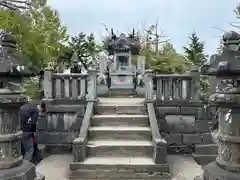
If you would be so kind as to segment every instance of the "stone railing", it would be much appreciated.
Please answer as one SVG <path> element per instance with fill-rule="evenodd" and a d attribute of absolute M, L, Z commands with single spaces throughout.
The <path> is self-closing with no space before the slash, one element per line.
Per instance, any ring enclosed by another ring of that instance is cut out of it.
<path fill-rule="evenodd" d="M 85 111 L 88 103 L 96 101 L 96 70 L 89 70 L 89 74 L 74 74 L 54 73 L 50 71 L 45 71 L 43 81 L 44 96 L 45 96 L 42 100 L 46 105 L 46 115 L 38 121 L 38 127 L 37 137 L 38 143 L 48 145 L 71 145 L 75 138 L 79 137 L 80 132 L 86 132 L 83 129 L 82 124 L 85 116 L 85 121 L 87 121 L 85 115 Z"/>
<path fill-rule="evenodd" d="M 87 79 L 88 75 L 84 74 L 69 74 L 57 73 L 53 73 L 50 71 L 45 71 L 44 74 L 43 84 L 44 94 L 45 98 L 50 99 L 72 99 L 70 100 L 77 99 L 84 99 L 86 98 L 87 88 Z"/>
<path fill-rule="evenodd" d="M 195 153 L 194 147 L 205 145 L 212 144 L 212 138 L 210 132 L 210 127 L 208 122 L 209 114 L 209 107 L 203 102 L 200 101 L 200 73 L 196 71 L 192 71 L 187 74 L 168 74 L 164 75 L 162 74 L 154 75 L 151 70 L 147 70 L 145 74 L 145 98 L 147 103 L 153 103 L 154 105 L 156 117 L 157 124 L 162 138 L 164 138 L 167 142 L 167 148 L 169 153 L 181 152 L 186 153 Z M 201 155 L 201 156 L 197 154 L 198 162 L 202 161 L 201 158 L 203 159 L 205 155 Z M 156 84 L 155 93 L 154 90 L 154 84 Z"/>

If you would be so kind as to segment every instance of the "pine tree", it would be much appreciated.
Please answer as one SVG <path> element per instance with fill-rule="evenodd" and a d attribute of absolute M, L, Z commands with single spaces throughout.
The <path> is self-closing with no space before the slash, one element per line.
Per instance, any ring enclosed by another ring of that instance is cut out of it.
<path fill-rule="evenodd" d="M 186 58 L 191 62 L 193 63 L 191 64 L 199 67 L 205 63 L 207 58 L 206 59 L 206 55 L 204 53 L 204 42 L 200 41 L 200 39 L 196 34 L 196 32 L 193 32 L 189 38 L 190 40 L 190 42 L 186 48 L 186 46 L 182 47 L 184 48 Z M 202 94 L 201 95 L 202 97 L 206 96 L 209 88 L 209 80 L 207 76 L 205 76 L 201 75 L 200 81 L 201 91 Z"/>
<path fill-rule="evenodd" d="M 195 65 L 199 66 L 203 64 L 206 60 L 204 53 L 204 43 L 200 41 L 199 37 L 196 34 L 196 32 L 193 32 L 189 38 L 191 42 L 186 46 L 183 47 L 184 49 L 185 54 L 187 59 L 192 62 L 193 65 Z"/>

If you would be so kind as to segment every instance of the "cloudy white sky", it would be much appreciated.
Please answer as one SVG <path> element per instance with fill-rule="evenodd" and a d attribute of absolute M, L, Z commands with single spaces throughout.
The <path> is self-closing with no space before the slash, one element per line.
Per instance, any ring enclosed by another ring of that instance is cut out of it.
<path fill-rule="evenodd" d="M 136 27 L 141 28 L 144 21 L 146 25 L 155 24 L 157 17 L 159 20 L 159 27 L 160 31 L 164 31 L 164 35 L 169 37 L 177 50 L 181 52 L 183 51 L 182 46 L 188 43 L 188 37 L 194 30 L 205 44 L 206 53 L 215 53 L 220 37 L 224 33 L 220 29 L 227 31 L 233 28 L 228 23 L 236 21 L 235 15 L 233 11 L 238 3 L 238 0 L 49 0 L 49 4 L 60 13 L 61 20 L 68 28 L 68 33 L 71 35 L 75 35 L 79 32 L 94 32 L 99 39 L 105 32 L 104 27 L 100 24 L 105 23 L 108 27 L 123 31 Z"/>

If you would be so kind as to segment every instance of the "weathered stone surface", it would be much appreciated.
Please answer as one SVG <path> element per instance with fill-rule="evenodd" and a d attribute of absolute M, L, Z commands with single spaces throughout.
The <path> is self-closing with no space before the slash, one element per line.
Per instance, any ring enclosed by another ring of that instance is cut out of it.
<path fill-rule="evenodd" d="M 166 123 L 167 123 L 171 133 L 183 133 L 181 134 L 188 133 L 196 133 L 195 122 L 195 117 L 193 116 L 174 115 L 173 115 L 168 115 L 165 117 Z"/>
<path fill-rule="evenodd" d="M 203 133 L 201 134 L 202 138 L 202 143 L 205 144 L 212 144 L 213 142 L 213 138 L 211 133 Z"/>
<path fill-rule="evenodd" d="M 36 132 L 36 139 L 39 144 L 67 144 L 72 143 L 74 139 L 78 136 L 79 132 L 45 132 L 39 131 L 41 132 Z"/>
<path fill-rule="evenodd" d="M 167 151 L 166 147 L 158 145 L 155 145 L 153 148 L 153 159 L 156 164 L 166 164 L 167 162 Z"/>
<path fill-rule="evenodd" d="M 176 133 L 166 134 L 168 133 L 162 133 L 162 134 L 164 138 L 167 142 L 168 145 L 181 145 L 182 143 L 182 134 Z"/>
<path fill-rule="evenodd" d="M 196 123 L 195 126 L 196 129 L 198 133 L 201 133 L 210 132 L 209 124 L 207 120 L 201 119 L 203 120 L 198 120 L 194 123 Z"/>
<path fill-rule="evenodd" d="M 87 145 L 88 155 L 92 157 L 106 157 L 110 156 L 121 157 L 152 157 L 153 151 L 153 147 L 151 141 L 144 141 L 138 140 L 132 141 L 126 140 L 128 141 L 121 140 L 123 141 L 112 141 L 105 140 L 101 141 L 89 141 Z"/>
<path fill-rule="evenodd" d="M 98 104 L 95 109 L 96 114 L 146 114 L 146 107 L 142 104 L 131 105 L 125 104 L 127 105 L 116 104 L 115 106 L 110 104 Z"/>
<path fill-rule="evenodd" d="M 105 139 L 112 140 L 119 140 L 123 139 L 134 140 L 147 140 L 151 141 L 152 139 L 152 135 L 150 127 L 133 127 L 129 126 L 123 127 L 125 126 L 109 127 L 102 126 L 98 127 L 90 127 L 89 130 L 89 135 L 88 139 L 91 140 L 101 140 Z"/>
<path fill-rule="evenodd" d="M 183 142 L 182 140 L 183 144 L 187 145 L 200 144 L 202 142 L 201 135 L 202 134 L 185 134 L 181 135 L 183 136 Z"/>
<path fill-rule="evenodd" d="M 193 115 L 197 118 L 195 119 L 204 119 L 205 115 L 205 109 L 202 105 L 202 107 L 186 107 L 182 106 L 184 107 L 180 107 L 181 111 L 182 114 L 185 115 Z"/>
<path fill-rule="evenodd" d="M 94 115 L 91 119 L 91 125 L 94 126 L 112 126 L 110 127 L 119 126 L 130 126 L 128 127 L 137 126 L 143 126 L 148 127 L 149 125 L 148 116 L 146 115 L 125 115 L 121 114 L 117 115 L 113 114 L 111 115 Z"/>
<path fill-rule="evenodd" d="M 162 106 L 157 106 L 155 109 L 157 117 L 165 117 L 166 114 L 180 114 L 180 107 L 176 107 L 168 106 L 170 107 Z"/>
<path fill-rule="evenodd" d="M 217 162 L 213 162 L 203 167 L 204 172 L 203 173 L 203 180 L 239 180 L 240 178 L 240 173 L 235 173 L 227 171 L 219 167 L 216 163 Z"/>
<path fill-rule="evenodd" d="M 167 147 L 167 150 L 168 154 L 191 154 L 193 151 L 193 147 L 189 145 L 190 146 L 184 145 L 171 145 Z"/>
<path fill-rule="evenodd" d="M 216 144 L 198 144 L 196 145 L 195 146 L 195 152 L 193 153 L 198 154 L 205 154 L 209 155 L 214 154 L 212 155 L 217 155 L 218 149 L 218 145 Z"/>
<path fill-rule="evenodd" d="M 61 135 L 61 144 L 71 144 L 75 138 L 77 138 L 79 134 L 79 132 L 62 132 Z"/>
<path fill-rule="evenodd" d="M 194 153 L 192 154 L 194 159 L 198 165 L 204 166 L 216 160 L 217 155 L 209 154 L 211 155 L 203 154 L 196 154 Z"/>
<path fill-rule="evenodd" d="M 45 175 L 46 179 L 53 180 L 69 180 L 69 165 L 72 161 L 72 156 L 67 154 L 62 155 L 52 155 L 43 160 L 38 164 L 36 168 L 37 172 Z M 181 155 L 168 155 L 168 162 L 170 166 L 171 174 L 171 180 L 193 180 L 194 177 L 198 175 L 202 172 L 201 166 L 197 165 L 193 158 L 191 156 Z M 115 171 L 103 171 L 96 169 L 92 171 L 84 171 L 77 171 L 82 174 L 76 174 L 78 180 L 96 179 L 97 176 L 104 176 L 101 180 L 114 180 L 118 177 L 120 177 L 116 179 L 129 179 L 133 180 L 133 179 L 156 180 L 166 180 L 166 178 L 162 177 L 156 173 L 152 172 L 153 173 L 130 173 L 124 172 L 126 173 Z M 107 179 L 108 175 L 113 176 L 113 178 L 108 178 Z M 126 174 L 125 178 L 123 176 Z M 114 174 L 116 175 L 114 178 Z"/>
<path fill-rule="evenodd" d="M 37 143 L 42 144 L 61 144 L 61 132 L 36 132 L 35 134 Z"/>
<path fill-rule="evenodd" d="M 0 180 L 34 180 L 36 178 L 35 165 L 27 161 L 23 161 L 22 165 L 18 166 L 14 168 L 2 170 L 0 170 Z M 43 175 L 41 179 L 38 180 L 44 180 L 44 179 Z"/>

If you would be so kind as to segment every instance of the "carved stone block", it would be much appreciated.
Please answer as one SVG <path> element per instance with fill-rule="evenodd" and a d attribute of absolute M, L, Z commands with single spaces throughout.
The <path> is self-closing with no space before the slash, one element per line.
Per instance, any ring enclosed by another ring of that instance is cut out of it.
<path fill-rule="evenodd" d="M 171 115 L 167 115 L 165 118 L 166 121 L 169 127 L 170 131 L 170 132 L 175 133 L 196 133 L 195 122 L 195 117 L 193 116 L 189 116 Z"/>

